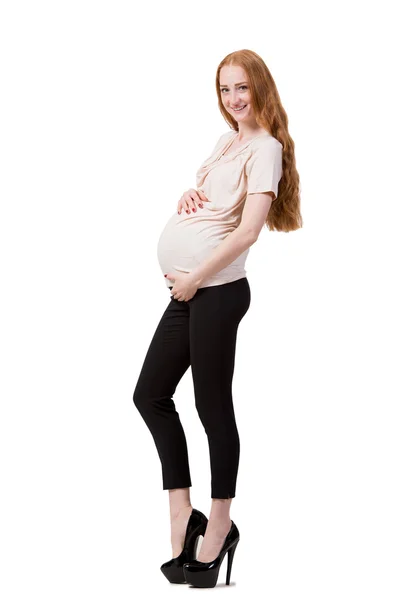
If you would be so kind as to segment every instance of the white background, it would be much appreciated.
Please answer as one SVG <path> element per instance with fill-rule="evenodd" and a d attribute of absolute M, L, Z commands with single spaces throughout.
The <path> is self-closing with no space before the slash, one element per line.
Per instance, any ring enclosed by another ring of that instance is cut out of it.
<path fill-rule="evenodd" d="M 259 53 L 271 71 L 288 115 L 301 180 L 303 228 L 287 234 L 265 229 L 251 251 L 246 264 L 252 305 L 239 327 L 233 393 L 242 454 L 231 514 L 242 535 L 232 568 L 231 589 L 225 586 L 226 561 L 221 568 L 218 588 L 243 598 L 245 593 L 276 600 L 398 599 L 400 546 L 399 433 L 399 296 L 398 292 L 399 156 L 398 31 L 393 2 L 196 2 L 135 3 L 126 1 L 2 2 L 0 14 L 1 275 L 1 562 L 0 594 L 3 599 L 124 599 L 197 593 L 195 588 L 168 584 L 158 567 L 171 557 L 168 492 L 162 490 L 161 467 L 153 440 L 131 399 L 149 342 L 170 297 L 155 254 L 158 238 L 184 190 L 195 186 L 195 172 L 228 127 L 218 110 L 215 83 L 216 67 L 226 54 L 246 47 Z M 174 399 L 187 436 L 192 479 L 191 503 L 208 515 L 211 503 L 208 443 L 194 405 L 193 386 L 190 368 L 180 383 Z"/>

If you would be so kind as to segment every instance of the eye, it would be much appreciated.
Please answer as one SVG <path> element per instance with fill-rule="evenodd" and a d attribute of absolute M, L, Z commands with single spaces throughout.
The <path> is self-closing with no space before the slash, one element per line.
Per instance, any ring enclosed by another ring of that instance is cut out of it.
<path fill-rule="evenodd" d="M 246 85 L 241 85 L 243 86 L 239 86 L 239 89 L 248 89 Z M 223 90 L 225 90 L 229 88 L 221 88 L 221 93 L 225 91 Z"/>

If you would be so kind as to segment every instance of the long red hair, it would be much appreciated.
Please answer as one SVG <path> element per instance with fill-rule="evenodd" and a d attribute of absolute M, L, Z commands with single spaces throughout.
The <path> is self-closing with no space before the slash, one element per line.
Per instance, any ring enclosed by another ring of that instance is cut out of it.
<path fill-rule="evenodd" d="M 265 129 L 282 144 L 282 176 L 279 184 L 277 197 L 272 203 L 266 221 L 266 226 L 271 230 L 288 232 L 302 228 L 303 222 L 300 210 L 300 179 L 296 166 L 294 142 L 288 131 L 288 119 L 287 114 L 282 105 L 276 85 L 268 68 L 261 57 L 253 51 L 244 49 L 229 54 L 222 60 L 217 69 L 216 78 L 216 87 L 218 98 L 219 108 L 225 120 L 234 130 L 238 132 L 238 124 L 225 108 L 221 98 L 220 85 L 220 71 L 223 66 L 241 66 L 246 73 L 249 84 L 252 105 L 256 120 L 259 126 Z"/>

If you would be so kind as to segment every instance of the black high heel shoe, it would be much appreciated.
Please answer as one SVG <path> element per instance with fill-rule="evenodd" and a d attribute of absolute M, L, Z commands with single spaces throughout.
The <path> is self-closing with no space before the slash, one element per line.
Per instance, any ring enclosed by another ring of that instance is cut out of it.
<path fill-rule="evenodd" d="M 183 565 L 183 571 L 186 582 L 196 587 L 215 587 L 218 580 L 219 570 L 225 555 L 228 551 L 228 558 L 226 578 L 226 585 L 229 585 L 233 559 L 236 548 L 240 538 L 238 528 L 232 520 L 231 528 L 226 537 L 223 545 L 218 555 L 213 561 L 204 563 L 196 560 L 191 561 Z"/>
<path fill-rule="evenodd" d="M 194 508 L 193 507 L 187 526 L 183 549 L 180 555 L 169 560 L 161 565 L 160 569 L 170 583 L 187 583 L 183 574 L 183 564 L 189 561 L 195 560 L 198 543 L 200 534 L 204 537 L 208 521 L 207 517 L 200 511 Z"/>

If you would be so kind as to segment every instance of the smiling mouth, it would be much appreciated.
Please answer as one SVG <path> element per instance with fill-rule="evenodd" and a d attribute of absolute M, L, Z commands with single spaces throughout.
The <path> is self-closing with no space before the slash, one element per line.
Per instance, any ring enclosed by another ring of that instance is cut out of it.
<path fill-rule="evenodd" d="M 247 105 L 243 105 L 242 107 L 236 108 L 232 107 L 232 109 L 236 112 L 241 112 L 239 111 L 244 110 L 244 107 L 245 109 Z"/>

